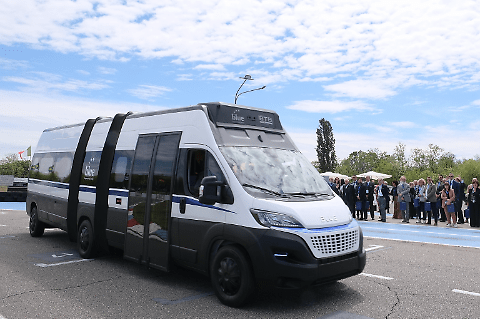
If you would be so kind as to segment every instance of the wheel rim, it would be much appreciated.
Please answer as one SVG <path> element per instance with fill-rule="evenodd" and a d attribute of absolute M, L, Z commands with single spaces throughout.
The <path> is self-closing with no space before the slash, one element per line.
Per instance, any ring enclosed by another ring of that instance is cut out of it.
<path fill-rule="evenodd" d="M 89 238 L 90 236 L 89 231 L 87 227 L 83 227 L 80 232 L 80 246 L 83 251 L 85 251 L 88 249 L 89 245 Z"/>
<path fill-rule="evenodd" d="M 227 257 L 220 262 L 218 270 L 218 283 L 222 290 L 225 294 L 230 296 L 235 295 L 239 291 L 241 284 L 241 274 L 240 267 L 236 261 L 233 258 Z"/>

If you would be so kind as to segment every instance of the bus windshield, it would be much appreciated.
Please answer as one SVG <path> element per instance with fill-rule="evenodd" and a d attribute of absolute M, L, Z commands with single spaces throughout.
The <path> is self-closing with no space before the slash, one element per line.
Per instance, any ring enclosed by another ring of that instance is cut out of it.
<path fill-rule="evenodd" d="M 272 148 L 250 147 L 229 147 L 219 148 L 239 181 L 250 194 L 257 197 L 281 197 L 304 196 L 329 196 L 333 195 L 331 189 L 324 179 L 315 168 L 301 153 L 297 151 Z"/>

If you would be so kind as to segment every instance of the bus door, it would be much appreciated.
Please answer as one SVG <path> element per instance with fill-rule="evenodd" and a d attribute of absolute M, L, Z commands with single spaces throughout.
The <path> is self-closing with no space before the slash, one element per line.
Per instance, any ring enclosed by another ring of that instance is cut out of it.
<path fill-rule="evenodd" d="M 145 264 L 168 271 L 169 242 L 170 238 L 169 233 L 171 220 L 170 216 L 172 203 L 171 199 L 173 176 L 177 159 L 178 149 L 181 133 L 168 133 L 166 134 L 155 134 L 140 136 L 138 140 L 132 170 L 129 190 L 128 215 L 124 254 L 125 258 L 132 259 Z"/>

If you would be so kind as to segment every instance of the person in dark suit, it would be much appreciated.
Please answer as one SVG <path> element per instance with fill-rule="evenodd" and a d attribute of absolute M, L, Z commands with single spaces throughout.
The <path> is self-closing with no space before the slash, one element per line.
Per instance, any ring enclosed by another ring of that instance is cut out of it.
<path fill-rule="evenodd" d="M 412 219 L 417 215 L 416 211 L 416 207 L 414 205 L 414 199 L 416 196 L 416 189 L 415 184 L 414 182 L 410 182 L 409 185 L 410 189 L 409 190 L 411 201 L 407 204 L 409 205 L 410 219 Z"/>
<path fill-rule="evenodd" d="M 466 188 L 464 183 L 460 176 L 459 176 L 453 181 L 452 188 L 454 189 L 455 195 L 455 211 L 457 216 L 458 222 L 456 223 L 461 224 L 465 223 L 464 222 L 464 218 L 462 208 L 463 201 L 465 200 L 465 188 Z"/>
<path fill-rule="evenodd" d="M 353 218 L 355 218 L 355 201 L 356 203 L 355 196 L 355 188 L 353 183 L 349 183 L 349 179 L 345 179 L 345 183 L 343 186 L 343 198 L 351 213 Z"/>
<path fill-rule="evenodd" d="M 436 183 L 436 188 L 437 206 L 436 204 L 437 213 L 440 217 L 440 222 L 445 222 L 446 220 L 446 216 L 444 210 L 442 209 L 442 205 L 441 194 L 444 187 L 444 180 L 443 175 L 439 175 L 438 178 L 437 185 Z"/>
<path fill-rule="evenodd" d="M 480 192 L 479 183 L 475 178 L 472 182 L 471 187 L 469 185 L 468 196 L 468 208 L 470 211 L 470 226 L 473 227 L 480 227 Z"/>
<path fill-rule="evenodd" d="M 357 200 L 361 202 L 361 210 L 357 210 L 357 218 L 360 213 L 359 221 L 360 220 L 368 220 L 367 215 L 367 208 L 366 206 L 367 202 L 366 189 L 360 178 L 359 178 L 356 185 L 355 192 Z"/>
<path fill-rule="evenodd" d="M 366 199 L 367 200 L 369 204 L 370 216 L 373 221 L 374 219 L 374 208 L 373 203 L 375 190 L 375 186 L 373 182 L 369 179 L 371 179 L 370 176 L 366 176 L 366 182 L 363 184 L 365 185 Z"/>
<path fill-rule="evenodd" d="M 389 212 L 390 206 L 390 196 L 389 196 L 387 201 L 386 204 L 386 213 L 391 213 Z M 387 190 L 388 188 L 388 183 L 387 181 L 383 181 L 384 185 L 387 186 Z M 388 195 L 390 195 L 390 190 L 389 193 Z"/>

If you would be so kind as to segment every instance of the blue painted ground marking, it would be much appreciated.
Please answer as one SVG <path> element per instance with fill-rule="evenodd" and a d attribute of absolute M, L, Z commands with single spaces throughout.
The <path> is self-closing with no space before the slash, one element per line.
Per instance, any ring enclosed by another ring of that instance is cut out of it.
<path fill-rule="evenodd" d="M 17 210 L 26 211 L 26 203 L 24 202 L 0 202 L 0 210 Z"/>
<path fill-rule="evenodd" d="M 388 223 L 368 222 L 358 221 L 365 237 L 417 242 L 467 247 L 480 248 L 480 229 L 450 228 L 451 227 L 446 228 L 444 223 L 439 223 L 440 226 L 398 224 Z"/>

